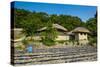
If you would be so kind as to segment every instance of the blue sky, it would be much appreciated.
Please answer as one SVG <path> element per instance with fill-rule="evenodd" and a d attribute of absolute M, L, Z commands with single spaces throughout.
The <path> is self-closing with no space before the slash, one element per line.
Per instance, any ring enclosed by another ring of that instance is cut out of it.
<path fill-rule="evenodd" d="M 62 4 L 58 4 L 44 3 L 30 2 L 20 2 L 16 1 L 15 3 L 14 1 L 14 8 L 25 9 L 26 10 L 40 12 L 45 12 L 49 14 L 55 14 L 60 15 L 61 14 L 68 15 L 77 16 L 83 20 L 81 21 L 85 21 L 89 19 L 90 18 L 94 17 L 95 13 L 96 13 L 97 7 L 95 6 L 86 6 L 76 5 Z"/>

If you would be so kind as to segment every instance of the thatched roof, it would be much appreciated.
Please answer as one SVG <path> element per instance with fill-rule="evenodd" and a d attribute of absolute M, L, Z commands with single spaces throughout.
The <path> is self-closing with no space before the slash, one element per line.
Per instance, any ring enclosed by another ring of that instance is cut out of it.
<path fill-rule="evenodd" d="M 65 31 L 69 31 L 67 29 L 62 26 L 58 24 L 53 24 L 53 27 L 57 29 L 58 29 Z M 39 31 L 46 30 L 47 27 L 43 27 L 43 28 L 36 30 Z"/>
<path fill-rule="evenodd" d="M 89 33 L 91 32 L 87 29 L 83 27 L 78 27 L 74 29 L 73 32 L 80 32 Z"/>
<path fill-rule="evenodd" d="M 67 33 L 69 35 L 74 35 L 73 30 Z"/>

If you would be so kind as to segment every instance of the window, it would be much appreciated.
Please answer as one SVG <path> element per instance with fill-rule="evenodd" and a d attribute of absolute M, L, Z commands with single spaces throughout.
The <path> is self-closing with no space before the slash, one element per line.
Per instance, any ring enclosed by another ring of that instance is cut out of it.
<path fill-rule="evenodd" d="M 86 33 L 83 34 L 86 35 Z"/>
<path fill-rule="evenodd" d="M 79 33 L 82 35 L 84 33 Z"/>

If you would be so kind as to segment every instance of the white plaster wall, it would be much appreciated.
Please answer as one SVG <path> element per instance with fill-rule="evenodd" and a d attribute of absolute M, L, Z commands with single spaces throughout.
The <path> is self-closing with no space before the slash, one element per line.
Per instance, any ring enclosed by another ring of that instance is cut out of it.
<path fill-rule="evenodd" d="M 55 39 L 58 40 L 69 40 L 69 36 L 64 35 L 66 36 L 61 35 L 63 36 L 59 36 Z M 41 37 L 39 36 L 34 36 L 33 38 L 36 40 L 41 40 Z"/>
<path fill-rule="evenodd" d="M 87 40 L 80 40 L 79 43 L 81 45 L 85 45 L 89 43 L 89 41 Z"/>
<path fill-rule="evenodd" d="M 41 36 L 34 36 L 33 39 L 36 40 L 41 40 Z"/>
<path fill-rule="evenodd" d="M 57 37 L 56 40 L 69 40 L 69 36 L 63 35 L 61 37 L 61 35 Z"/>
<path fill-rule="evenodd" d="M 56 40 L 69 40 L 69 36 L 63 35 L 61 35 L 57 37 Z M 35 36 L 31 38 L 35 39 L 33 40 L 41 40 L 41 36 Z M 27 38 L 30 39 L 30 37 Z"/>
<path fill-rule="evenodd" d="M 80 33 L 78 34 L 79 40 L 89 40 L 87 38 L 87 34 L 83 34 L 85 33 L 81 34 Z"/>

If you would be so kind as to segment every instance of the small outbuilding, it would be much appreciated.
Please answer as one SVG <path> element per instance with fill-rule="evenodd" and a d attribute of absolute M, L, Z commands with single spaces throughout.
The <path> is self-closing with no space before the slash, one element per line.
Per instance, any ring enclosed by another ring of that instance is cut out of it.
<path fill-rule="evenodd" d="M 88 34 L 91 32 L 89 30 L 83 27 L 78 27 L 74 29 L 73 32 L 75 35 L 75 39 L 78 40 L 88 40 Z"/>
<path fill-rule="evenodd" d="M 89 30 L 83 27 L 79 27 L 75 28 L 72 32 L 73 32 L 75 36 L 75 40 L 79 41 L 80 44 L 84 44 L 88 43 L 89 39 L 88 41 L 88 34 L 91 32 Z"/>

